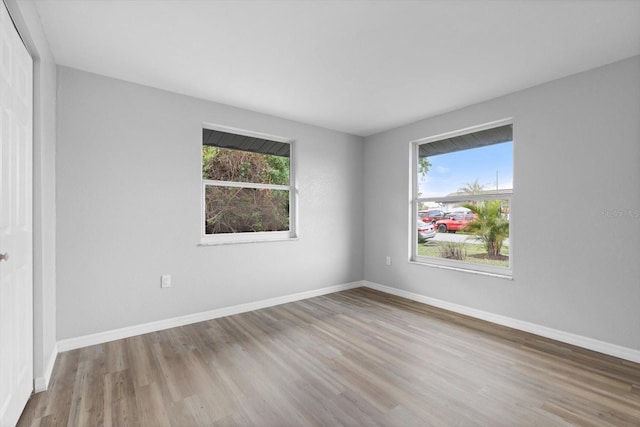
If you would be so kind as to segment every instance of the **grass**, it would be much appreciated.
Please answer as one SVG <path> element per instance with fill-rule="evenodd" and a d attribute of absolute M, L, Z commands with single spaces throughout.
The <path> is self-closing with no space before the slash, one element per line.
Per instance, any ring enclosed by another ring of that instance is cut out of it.
<path fill-rule="evenodd" d="M 493 259 L 489 258 L 483 245 L 471 243 L 463 243 L 467 253 L 466 262 L 504 267 L 509 267 L 509 246 L 503 246 L 501 250 L 501 259 Z M 418 245 L 418 255 L 432 257 L 440 258 L 440 252 L 439 247 L 443 242 L 428 240 L 426 243 Z"/>

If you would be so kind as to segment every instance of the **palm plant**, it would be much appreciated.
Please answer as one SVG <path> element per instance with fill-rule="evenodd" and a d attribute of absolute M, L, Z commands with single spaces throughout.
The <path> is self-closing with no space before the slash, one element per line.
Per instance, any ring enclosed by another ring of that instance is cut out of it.
<path fill-rule="evenodd" d="M 468 182 L 462 187 L 457 190 L 461 192 L 473 195 L 481 194 L 484 190 L 485 186 L 479 183 L 479 179 L 477 177 L 473 183 Z"/>
<path fill-rule="evenodd" d="M 505 239 L 509 237 L 509 221 L 502 213 L 503 200 L 486 200 L 477 204 L 465 204 L 464 206 L 477 215 L 477 218 L 467 224 L 464 231 L 472 234 L 482 242 L 489 256 L 494 257 L 499 255 Z"/>

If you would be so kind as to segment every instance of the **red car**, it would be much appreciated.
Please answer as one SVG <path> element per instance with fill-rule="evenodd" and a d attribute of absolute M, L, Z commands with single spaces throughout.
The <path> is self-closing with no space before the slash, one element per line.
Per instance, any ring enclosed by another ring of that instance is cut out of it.
<path fill-rule="evenodd" d="M 444 218 L 445 214 L 443 211 L 436 209 L 431 209 L 429 210 L 419 211 L 418 216 L 423 222 L 428 223 L 435 223 L 436 221 Z"/>
<path fill-rule="evenodd" d="M 469 213 L 465 214 L 461 213 L 459 214 L 454 214 L 447 218 L 440 220 L 436 221 L 436 228 L 438 232 L 455 232 L 464 228 L 468 223 L 472 221 L 477 217 L 474 213 Z"/>

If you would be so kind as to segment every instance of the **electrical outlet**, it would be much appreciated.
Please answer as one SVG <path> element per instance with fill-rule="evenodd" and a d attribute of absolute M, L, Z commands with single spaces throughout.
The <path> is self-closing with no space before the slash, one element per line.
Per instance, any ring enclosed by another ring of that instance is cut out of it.
<path fill-rule="evenodd" d="M 390 256 L 386 256 L 386 265 L 389 266 L 391 265 L 392 261 L 391 262 L 391 258 Z"/>
<path fill-rule="evenodd" d="M 171 287 L 171 276 L 169 275 L 162 275 L 161 278 L 161 288 L 167 288 Z"/>

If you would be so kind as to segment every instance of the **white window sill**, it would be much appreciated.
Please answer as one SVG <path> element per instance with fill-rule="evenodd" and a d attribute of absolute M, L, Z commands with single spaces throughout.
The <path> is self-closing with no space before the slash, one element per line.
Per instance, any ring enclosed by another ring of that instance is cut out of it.
<path fill-rule="evenodd" d="M 476 269 L 470 267 L 466 268 L 461 266 L 455 266 L 439 264 L 435 262 L 432 262 L 420 260 L 410 260 L 409 263 L 417 265 L 443 269 L 468 273 L 510 280 L 514 280 L 511 272 L 499 273 L 501 272 L 484 271 Z"/>
<path fill-rule="evenodd" d="M 292 235 L 288 232 L 284 233 L 279 233 L 275 235 L 271 235 L 268 233 L 250 233 L 210 236 L 202 237 L 198 246 L 217 246 L 224 245 L 247 244 L 276 242 L 295 241 L 299 240 L 298 235 Z"/>

